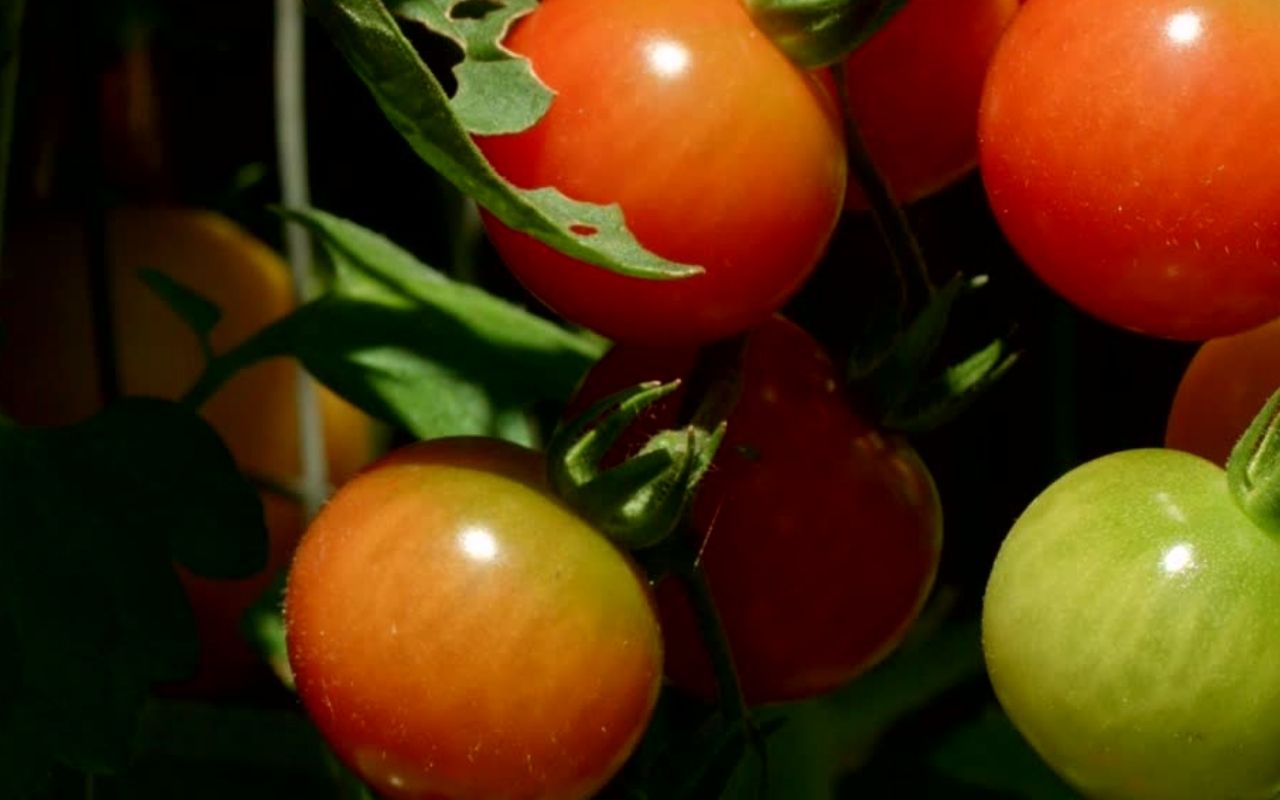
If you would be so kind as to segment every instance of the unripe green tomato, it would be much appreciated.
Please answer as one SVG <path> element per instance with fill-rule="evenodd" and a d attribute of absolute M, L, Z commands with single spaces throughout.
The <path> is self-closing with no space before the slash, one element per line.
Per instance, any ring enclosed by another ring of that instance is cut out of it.
<path fill-rule="evenodd" d="M 1120 452 L 1085 464 L 1053 483 L 1020 517 L 1000 550 L 986 591 L 982 640 L 993 687 L 1013 722 L 1049 764 L 1090 798 L 1271 798 L 1280 790 L 1280 540 L 1258 527 L 1233 501 L 1224 470 L 1198 457 L 1176 451 L 1151 449 Z"/>

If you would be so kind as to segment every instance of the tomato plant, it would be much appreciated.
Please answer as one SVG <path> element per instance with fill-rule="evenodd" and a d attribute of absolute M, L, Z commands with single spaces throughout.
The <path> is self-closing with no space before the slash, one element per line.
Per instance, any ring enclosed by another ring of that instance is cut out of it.
<path fill-rule="evenodd" d="M 694 500 L 690 522 L 700 538 L 700 559 L 726 631 L 746 698 L 755 704 L 823 693 L 861 673 L 892 649 L 920 609 L 934 578 L 941 541 L 941 515 L 930 473 L 905 441 L 877 429 L 851 407 L 830 359 L 803 330 L 777 316 L 747 335 L 742 365 L 741 394 L 729 418 L 726 437 Z M 693 349 L 646 349 L 617 345 L 588 376 L 574 404 L 582 406 L 641 380 L 672 380 L 690 373 L 697 357 Z M 677 583 L 669 580 L 658 585 L 658 596 L 668 648 L 667 675 L 678 684 L 707 696 L 714 692 L 714 678 L 690 608 Z M 647 424 L 666 427 L 674 422 L 682 392 L 657 405 Z"/>
<path fill-rule="evenodd" d="M 1221 465 L 1225 465 L 1231 449 L 1272 392 L 1280 386 L 1280 319 L 1244 333 L 1209 341 L 1202 345 L 1189 364 L 1176 392 L 1169 415 L 1165 441 L 1167 447 L 1193 453 Z"/>
<path fill-rule="evenodd" d="M 843 62 L 849 111 L 869 154 L 897 200 L 906 204 L 938 191 L 973 168 L 977 162 L 977 116 L 986 70 L 1002 34 L 1019 6 L 1018 0 L 913 0 Z M 855 181 L 850 182 L 845 208 L 865 207 L 866 201 Z"/>
<path fill-rule="evenodd" d="M 738 0 L 619 0 L 603 5 L 592 0 L 548 0 L 518 24 L 505 46 L 529 58 L 538 77 L 556 93 L 549 111 L 534 127 L 515 135 L 479 138 L 477 142 L 497 171 L 517 186 L 531 188 L 553 185 L 574 199 L 619 205 L 639 243 L 670 260 L 703 266 L 705 273 L 678 281 L 653 281 L 627 277 L 572 260 L 486 216 L 486 228 L 503 259 L 523 284 L 557 313 L 614 339 L 647 343 L 698 342 L 724 337 L 763 320 L 797 289 L 821 254 L 838 216 L 846 181 L 842 127 L 834 101 L 819 80 L 791 65 L 754 26 Z"/>
<path fill-rule="evenodd" d="M 156 269 L 206 296 L 224 312 L 211 337 L 216 350 L 227 349 L 286 312 L 293 304 L 286 266 L 272 251 L 223 217 L 194 209 L 118 208 L 109 221 L 109 260 L 117 370 L 123 393 L 177 399 L 194 383 L 205 361 L 195 333 L 137 276 L 140 268 Z M 11 228 L 6 245 L 4 292 L 0 292 L 0 321 L 7 335 L 0 348 L 0 411 L 28 424 L 65 425 L 85 419 L 101 408 L 97 371 L 84 229 L 70 221 L 50 218 Z M 256 577 L 233 581 L 205 579 L 184 572 L 203 646 L 199 672 L 183 689 L 194 694 L 232 694 L 265 677 L 261 659 L 240 636 L 240 617 L 287 562 L 304 524 L 299 504 L 277 492 L 265 490 L 262 496 L 271 537 L 269 565 Z M 276 358 L 237 374 L 203 409 L 204 415 L 227 443 L 240 467 L 251 475 L 288 486 L 299 473 L 294 365 Z M 331 477 L 338 483 L 348 478 L 372 456 L 372 421 L 328 391 L 321 392 L 321 405 Z"/>
<path fill-rule="evenodd" d="M 1143 333 L 1181 339 L 1202 339 L 1240 332 L 1280 315 L 1280 222 L 1274 211 L 1280 203 L 1280 156 L 1269 143 L 1280 118 L 1280 88 L 1273 57 L 1280 42 L 1280 10 L 1265 0 L 1141 0 L 1120 5 L 1097 0 L 1030 3 L 1014 20 L 996 55 L 986 85 L 980 119 L 981 169 L 995 215 L 1012 244 L 1035 272 L 1063 297 L 1101 319 Z"/>
<path fill-rule="evenodd" d="M 1137 450 L 1110 455 L 1077 468 L 1046 489 L 1020 517 L 1001 548 L 990 577 L 984 606 L 983 637 L 989 674 L 1001 702 L 1022 733 L 1049 763 L 1088 796 L 1141 798 L 1272 797 L 1280 781 L 1275 754 L 1280 746 L 1280 674 L 1275 667 L 1280 635 L 1280 541 L 1234 503 L 1223 470 L 1197 457 L 1169 450 Z"/>
<path fill-rule="evenodd" d="M 662 670 L 662 645 L 647 586 L 630 564 L 610 543 L 548 494 L 539 455 L 493 439 L 438 439 L 394 452 L 342 488 L 307 530 L 290 572 L 286 600 L 288 652 L 303 703 L 331 745 L 356 772 L 387 797 L 587 797 L 617 770 L 640 737 L 656 698 Z"/>

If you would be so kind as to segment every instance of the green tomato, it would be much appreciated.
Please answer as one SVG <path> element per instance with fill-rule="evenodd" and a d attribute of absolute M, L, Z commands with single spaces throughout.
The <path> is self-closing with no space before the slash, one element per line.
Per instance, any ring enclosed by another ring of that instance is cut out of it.
<path fill-rule="evenodd" d="M 1198 457 L 1170 450 L 1135 450 L 1106 456 L 1075 469 L 1048 488 L 1019 518 L 997 556 L 984 601 L 983 637 L 988 669 L 997 695 L 1016 726 L 1050 765 L 1089 797 L 1104 798 L 1271 798 L 1280 790 L 1280 539 L 1259 528 L 1232 500 L 1224 470 Z"/>

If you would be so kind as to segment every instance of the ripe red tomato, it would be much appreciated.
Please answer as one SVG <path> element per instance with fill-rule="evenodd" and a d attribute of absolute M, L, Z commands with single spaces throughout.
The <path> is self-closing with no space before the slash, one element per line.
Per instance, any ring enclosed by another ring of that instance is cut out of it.
<path fill-rule="evenodd" d="M 1221 466 L 1225 465 L 1232 448 L 1273 392 L 1280 388 L 1280 319 L 1235 336 L 1211 340 L 1202 346 L 1190 363 L 1178 387 L 1169 416 L 1165 440 L 1167 447 L 1197 454 Z"/>
<path fill-rule="evenodd" d="M 621 766 L 643 731 L 655 701 L 661 677 L 662 643 L 646 584 L 621 552 L 547 493 L 539 455 L 493 439 L 460 438 L 424 442 L 396 451 L 339 490 L 305 533 L 290 571 L 286 600 L 287 648 L 303 704 L 338 755 L 385 797 L 587 797 Z"/>
<path fill-rule="evenodd" d="M 851 408 L 831 360 L 803 330 L 777 316 L 749 334 L 743 358 L 742 391 L 718 455 L 699 488 L 691 512 L 694 529 L 701 535 L 701 563 L 722 618 L 746 697 L 752 703 L 792 699 L 824 692 L 858 675 L 894 647 L 920 609 L 935 576 L 941 541 L 941 511 L 931 476 L 906 441 L 877 430 Z M 577 408 L 642 380 L 669 380 L 689 373 L 697 356 L 693 349 L 659 350 L 617 346 L 592 370 L 574 402 Z M 668 676 L 677 684 L 707 696 L 715 692 L 713 673 L 689 606 L 677 583 L 667 580 L 657 589 L 666 642 Z M 657 404 L 642 426 L 653 429 L 673 424 L 683 391 Z"/>
<path fill-rule="evenodd" d="M 555 186 L 579 201 L 619 204 L 640 244 L 671 260 L 704 266 L 706 273 L 684 280 L 658 282 L 626 277 L 569 258 L 485 216 L 490 237 L 514 274 L 538 297 L 562 316 L 615 339 L 645 343 L 702 342 L 733 334 L 763 320 L 798 288 L 821 254 L 838 218 L 846 177 L 842 124 L 835 103 L 816 78 L 792 65 L 753 25 L 740 0 L 547 0 L 517 26 L 505 45 L 530 59 L 539 78 L 557 93 L 548 113 L 532 129 L 510 136 L 478 138 L 477 143 L 499 173 L 521 188 Z"/>
<path fill-rule="evenodd" d="M 1019 7 L 1019 0 L 911 0 L 888 24 L 847 58 L 843 66 L 851 115 L 872 158 L 897 200 L 906 204 L 937 191 L 969 172 L 977 163 L 977 117 L 986 70 L 1002 34 Z M 866 208 L 866 201 L 856 181 L 850 181 L 845 208 Z"/>
<path fill-rule="evenodd" d="M 1057 0 L 1027 4 L 1009 28 L 990 69 L 980 116 L 980 167 L 998 221 L 1023 258 L 1050 286 L 1089 313 L 1135 331 L 1172 338 L 1200 339 L 1237 333 L 1280 315 L 1280 151 L 1273 142 L 1280 125 L 1280 76 L 1275 55 L 1280 49 L 1280 6 L 1269 0 Z"/>

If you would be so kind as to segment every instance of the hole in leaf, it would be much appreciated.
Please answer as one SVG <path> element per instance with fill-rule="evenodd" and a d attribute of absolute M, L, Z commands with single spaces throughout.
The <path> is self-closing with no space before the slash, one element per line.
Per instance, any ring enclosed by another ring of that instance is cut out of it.
<path fill-rule="evenodd" d="M 574 223 L 569 226 L 569 230 L 573 233 L 580 236 L 592 236 L 598 233 L 598 228 L 589 224 L 579 223 Z"/>
<path fill-rule="evenodd" d="M 463 0 L 450 9 L 448 16 L 453 19 L 482 19 L 490 13 L 504 8 L 504 3 L 499 0 Z"/>

